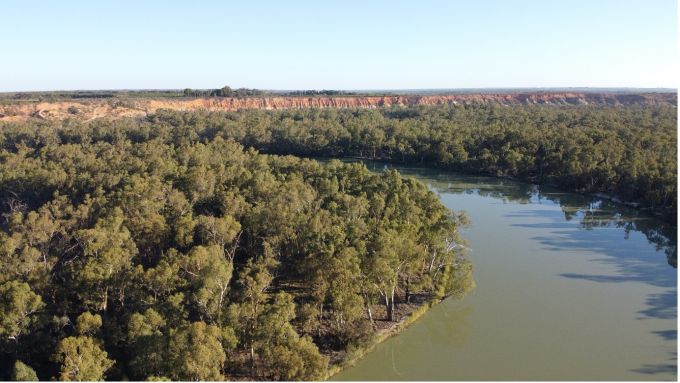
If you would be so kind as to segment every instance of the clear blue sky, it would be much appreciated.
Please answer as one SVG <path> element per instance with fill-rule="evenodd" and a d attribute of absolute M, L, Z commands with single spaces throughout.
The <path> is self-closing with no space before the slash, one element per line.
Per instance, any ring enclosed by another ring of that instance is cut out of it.
<path fill-rule="evenodd" d="M 0 1 L 0 91 L 82 89 L 178 88 L 253 87 L 267 89 L 389 89 L 420 88 L 617 86 L 640 87 L 677 87 L 678 77 L 676 0 L 570 0 L 324 1 L 141 1 L 53 1 Z"/>

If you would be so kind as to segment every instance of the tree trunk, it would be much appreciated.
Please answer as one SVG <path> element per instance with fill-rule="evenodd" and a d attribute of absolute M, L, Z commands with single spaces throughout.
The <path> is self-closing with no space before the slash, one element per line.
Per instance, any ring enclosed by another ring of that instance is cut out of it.
<path fill-rule="evenodd" d="M 104 291 L 103 297 L 103 301 L 100 307 L 100 311 L 105 313 L 108 305 L 108 295 L 109 287 L 107 286 Z"/>
<path fill-rule="evenodd" d="M 319 306 L 319 315 L 318 320 L 319 318 L 319 324 L 317 327 L 317 331 L 318 337 L 321 337 L 321 324 L 323 320 L 323 302 L 321 302 Z"/>
<path fill-rule="evenodd" d="M 394 321 L 394 317 L 395 301 L 395 288 L 393 288 L 391 294 L 390 306 L 389 319 L 390 321 Z"/>
<path fill-rule="evenodd" d="M 251 376 L 254 376 L 254 348 L 251 344 L 250 351 L 250 364 Z"/>
<path fill-rule="evenodd" d="M 374 325 L 374 321 L 370 305 L 367 302 L 366 306 L 368 317 L 372 325 Z"/>
<path fill-rule="evenodd" d="M 394 320 L 394 289 L 393 289 L 390 296 L 389 297 L 386 293 L 385 296 L 385 302 L 387 314 L 387 320 L 393 322 Z"/>
<path fill-rule="evenodd" d="M 368 296 L 369 295 L 364 292 L 362 292 L 364 299 L 364 300 L 366 307 L 368 317 L 374 328 L 375 326 L 374 319 L 372 313 L 371 306 L 371 302 Z"/>

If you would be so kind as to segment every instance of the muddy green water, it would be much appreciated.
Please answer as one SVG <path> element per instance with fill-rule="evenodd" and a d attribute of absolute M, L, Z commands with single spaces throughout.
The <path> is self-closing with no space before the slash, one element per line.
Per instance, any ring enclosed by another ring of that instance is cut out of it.
<path fill-rule="evenodd" d="M 677 380 L 677 269 L 673 266 L 677 257 L 675 229 L 642 213 L 596 199 L 511 181 L 414 168 L 394 166 L 405 174 L 423 181 L 439 194 L 444 204 L 453 210 L 466 210 L 473 224 L 462 232 L 471 249 L 477 288 L 462 300 L 447 300 L 432 309 L 407 330 L 383 343 L 352 367 L 334 376 L 335 380 Z M 367 162 L 368 167 L 377 170 L 393 165 Z"/>

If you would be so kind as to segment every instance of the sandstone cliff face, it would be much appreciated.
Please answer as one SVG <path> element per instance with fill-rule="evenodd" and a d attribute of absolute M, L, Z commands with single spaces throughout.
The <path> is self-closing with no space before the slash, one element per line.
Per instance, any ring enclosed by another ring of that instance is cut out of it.
<path fill-rule="evenodd" d="M 233 111 L 241 109 L 264 109 L 269 110 L 303 108 L 375 108 L 395 106 L 456 104 L 466 105 L 474 104 L 525 105 L 534 104 L 557 105 L 655 105 L 664 104 L 677 106 L 677 93 L 622 94 L 608 93 L 542 93 L 475 94 L 433 95 L 338 97 L 264 97 L 242 98 L 207 98 L 174 100 L 170 99 L 142 99 L 122 100 L 118 99 L 29 103 L 20 103 L 0 105 L 0 121 L 14 121 L 32 118 L 53 119 L 77 118 L 87 120 L 105 117 L 113 118 L 143 116 L 153 113 L 160 109 L 168 109 L 184 111 L 199 110 L 222 111 Z"/>

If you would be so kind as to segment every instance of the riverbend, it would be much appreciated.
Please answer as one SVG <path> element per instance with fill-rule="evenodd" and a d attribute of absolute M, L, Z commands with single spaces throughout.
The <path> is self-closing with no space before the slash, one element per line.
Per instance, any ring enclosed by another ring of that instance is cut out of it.
<path fill-rule="evenodd" d="M 448 172 L 367 162 L 367 166 L 377 171 L 394 166 L 405 175 L 421 180 L 438 193 L 448 208 L 467 211 L 473 224 L 462 233 L 471 250 L 477 288 L 462 300 L 449 299 L 431 309 L 409 328 L 380 344 L 355 365 L 334 376 L 332 380 L 677 380 L 677 253 L 675 228 L 644 213 L 600 199 L 503 179 L 462 175 Z"/>

